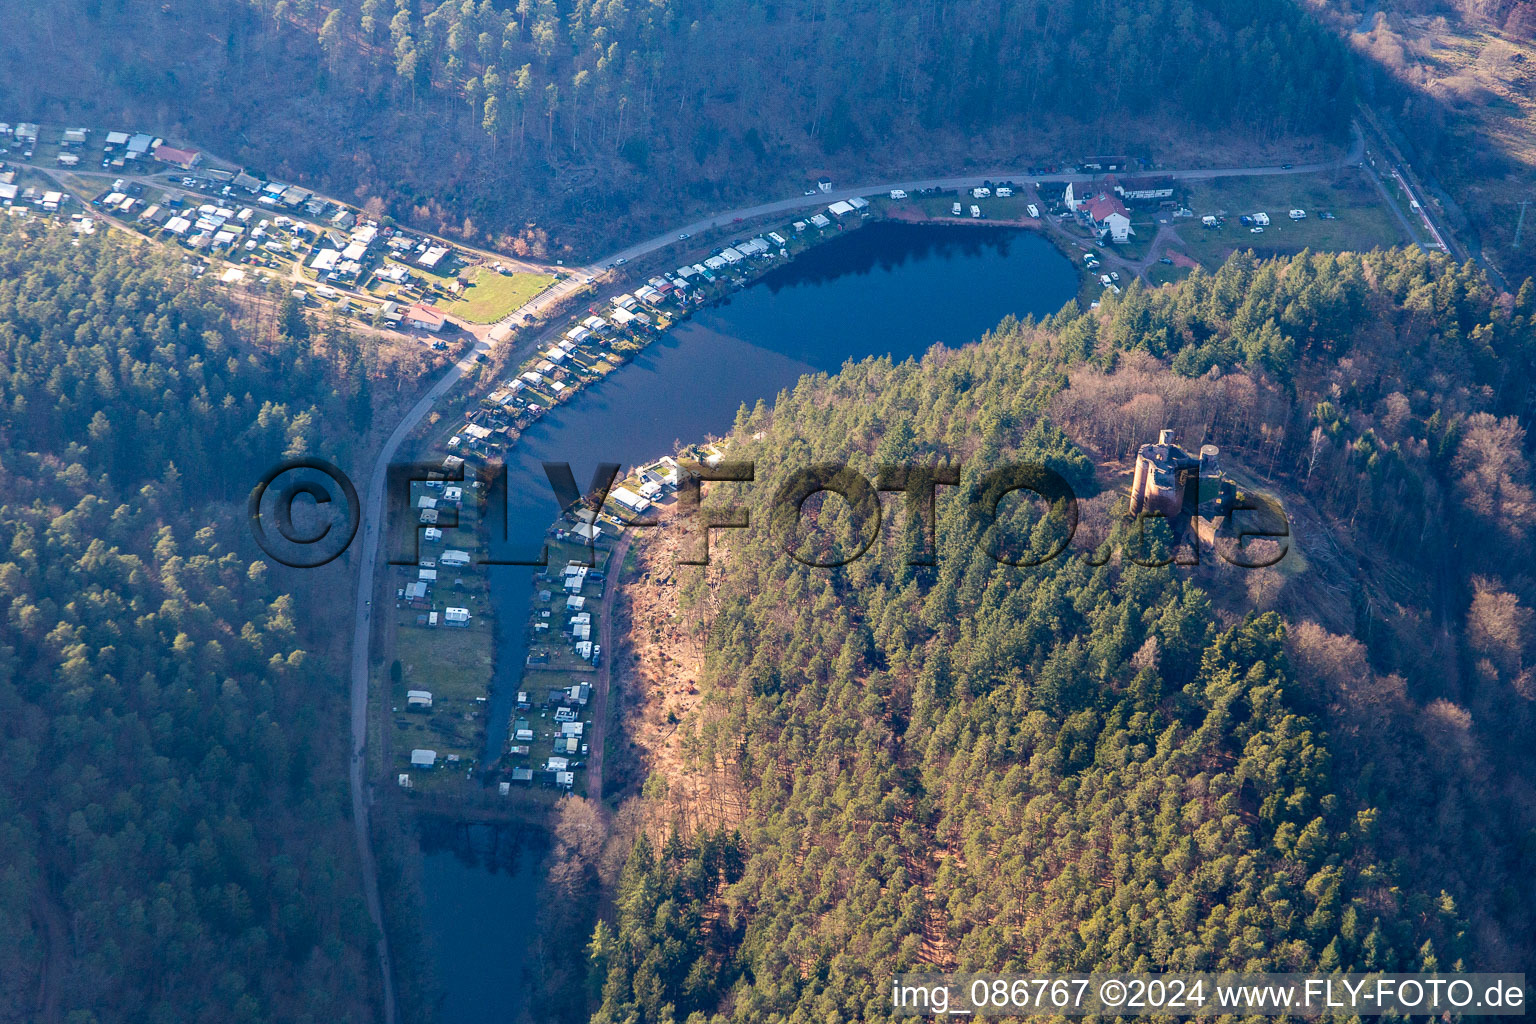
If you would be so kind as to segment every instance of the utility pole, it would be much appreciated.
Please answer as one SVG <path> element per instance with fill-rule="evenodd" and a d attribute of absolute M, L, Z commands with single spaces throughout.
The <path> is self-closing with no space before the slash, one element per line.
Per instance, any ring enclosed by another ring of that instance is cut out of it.
<path fill-rule="evenodd" d="M 1520 212 L 1512 248 L 1519 249 L 1521 243 L 1521 239 L 1525 214 L 1529 200 L 1522 200 L 1520 206 Z"/>

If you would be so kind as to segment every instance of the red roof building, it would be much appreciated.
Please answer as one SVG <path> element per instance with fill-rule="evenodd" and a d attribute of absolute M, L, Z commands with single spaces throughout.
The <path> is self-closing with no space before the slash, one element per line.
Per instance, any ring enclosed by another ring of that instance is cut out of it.
<path fill-rule="evenodd" d="M 1082 204 L 1079 209 L 1088 216 L 1095 230 L 1110 234 L 1112 241 L 1119 243 L 1125 243 L 1133 233 L 1127 209 L 1119 199 L 1106 193 L 1101 192 Z"/>
<path fill-rule="evenodd" d="M 409 307 L 404 318 L 408 325 L 419 327 L 435 333 L 441 330 L 446 321 L 446 313 L 429 304 L 419 303 Z"/>
<path fill-rule="evenodd" d="M 196 166 L 201 160 L 201 154 L 197 151 L 177 149 L 169 146 L 162 145 L 155 148 L 153 157 L 162 162 L 172 164 L 189 170 Z"/>

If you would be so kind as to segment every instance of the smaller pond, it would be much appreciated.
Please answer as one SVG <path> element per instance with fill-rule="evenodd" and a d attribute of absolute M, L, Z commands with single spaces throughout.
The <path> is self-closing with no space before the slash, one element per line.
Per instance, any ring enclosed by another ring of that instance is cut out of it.
<path fill-rule="evenodd" d="M 544 883 L 549 839 L 544 832 L 521 826 L 468 826 L 423 828 L 422 886 L 426 897 L 423 922 L 436 966 L 441 993 L 436 1019 L 444 1024 L 479 1021 L 514 1021 L 524 1007 L 528 987 L 520 983 L 529 947 L 509 938 L 533 927 Z"/>

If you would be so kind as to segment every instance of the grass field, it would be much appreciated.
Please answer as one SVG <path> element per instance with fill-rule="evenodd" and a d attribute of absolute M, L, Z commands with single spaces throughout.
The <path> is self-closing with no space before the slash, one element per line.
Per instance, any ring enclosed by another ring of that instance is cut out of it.
<path fill-rule="evenodd" d="M 470 272 L 470 285 L 461 297 L 443 307 L 449 314 L 474 323 L 494 323 L 525 304 L 552 284 L 555 280 L 548 275 L 521 273 L 506 275 L 482 267 Z"/>
<path fill-rule="evenodd" d="M 440 614 L 448 606 L 468 607 L 472 617 L 468 627 L 428 626 L 417 622 L 421 612 L 393 599 L 395 623 L 393 649 L 388 660 L 398 659 L 402 668 L 399 683 L 385 675 L 393 734 L 391 740 L 395 772 L 411 772 L 414 787 L 432 789 L 462 781 L 464 772 L 481 758 L 488 707 L 488 689 L 493 667 L 494 631 L 485 571 L 473 564 L 462 568 L 440 567 L 430 606 Z M 448 547 L 464 550 L 477 558 L 480 547 L 472 505 L 460 513 L 462 526 L 445 528 L 440 542 L 420 542 L 419 556 L 433 559 Z M 438 751 L 438 766 L 431 770 L 412 769 L 409 764 L 411 749 L 419 747 Z M 407 711 L 406 694 L 411 689 L 428 690 L 434 697 L 430 711 Z M 418 570 L 414 567 L 390 567 L 389 584 L 397 589 L 416 579 Z M 412 484 L 412 501 L 433 493 L 418 482 Z M 396 532 L 415 528 L 415 521 L 393 525 Z"/>
<path fill-rule="evenodd" d="M 1190 272 L 1189 268 L 1159 264 L 1153 264 L 1147 271 L 1145 276 L 1148 282 L 1155 286 L 1177 282 L 1188 276 Z"/>
<path fill-rule="evenodd" d="M 1261 255 L 1293 253 L 1307 248 L 1316 251 L 1366 251 L 1410 241 L 1374 186 L 1357 170 L 1340 174 L 1282 175 L 1219 179 L 1187 183 L 1188 203 L 1197 219 L 1178 221 L 1178 233 L 1185 245 L 1172 245 L 1211 269 L 1219 265 L 1231 251 L 1250 248 Z M 1239 216 L 1260 211 L 1268 213 L 1272 221 L 1262 234 L 1254 234 L 1239 222 Z M 1225 216 L 1227 223 L 1219 229 L 1203 228 L 1198 218 L 1206 214 Z M 1292 207 L 1306 210 L 1306 220 L 1292 222 L 1287 216 Z M 1336 219 L 1324 220 L 1321 213 L 1331 212 Z"/>

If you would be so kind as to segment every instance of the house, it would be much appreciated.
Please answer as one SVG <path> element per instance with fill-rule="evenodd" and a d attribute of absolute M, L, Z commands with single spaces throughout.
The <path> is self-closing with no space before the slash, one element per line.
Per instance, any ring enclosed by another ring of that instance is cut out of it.
<path fill-rule="evenodd" d="M 1133 232 L 1127 210 L 1119 199 L 1103 192 L 1080 205 L 1080 211 L 1086 215 L 1094 230 L 1101 235 L 1108 234 L 1114 243 L 1127 243 Z"/>
<path fill-rule="evenodd" d="M 546 770 L 559 771 L 565 771 L 569 770 L 569 761 L 566 757 L 560 756 L 552 756 L 547 759 L 546 766 Z"/>
<path fill-rule="evenodd" d="M 826 193 L 832 191 L 832 182 L 830 178 L 825 176 L 820 176 L 817 181 L 817 187 L 820 192 Z"/>
<path fill-rule="evenodd" d="M 438 755 L 435 750 L 420 748 L 412 749 L 411 762 L 412 767 L 430 768 L 434 766 Z"/>
<path fill-rule="evenodd" d="M 471 560 L 468 553 L 462 550 L 450 549 L 444 551 L 438 560 L 443 567 L 460 567 L 467 566 Z"/>
<path fill-rule="evenodd" d="M 566 607 L 567 611 L 579 611 L 584 607 L 585 598 L 579 595 L 575 595 L 567 598 Z"/>
<path fill-rule="evenodd" d="M 201 162 L 202 156 L 198 151 L 181 149 L 164 145 L 155 147 L 153 154 L 155 159 L 163 163 L 170 164 L 186 170 L 191 170 Z"/>
<path fill-rule="evenodd" d="M 458 607 L 460 608 L 450 607 L 444 610 L 444 616 L 445 622 L 451 625 L 464 626 L 468 625 L 470 618 L 470 614 L 467 608 Z"/>
<path fill-rule="evenodd" d="M 433 333 L 439 333 L 446 322 L 446 314 L 435 307 L 427 304 L 417 303 L 409 307 L 404 316 L 405 324 L 410 327 L 417 327 Z"/>
<path fill-rule="evenodd" d="M 613 489 L 610 493 L 610 498 L 628 510 L 635 513 L 641 513 L 650 507 L 651 501 L 622 485 Z"/>
<path fill-rule="evenodd" d="M 448 246 L 434 246 L 429 248 L 417 258 L 418 265 L 427 269 L 435 269 L 448 253 Z"/>
<path fill-rule="evenodd" d="M 407 694 L 407 709 L 420 709 L 424 710 L 431 709 L 433 705 L 433 697 L 430 691 L 420 690 L 409 690 Z"/>
<path fill-rule="evenodd" d="M 311 268 L 322 274 L 334 271 L 341 254 L 336 250 L 327 248 L 319 251 L 315 256 L 310 264 Z"/>
<path fill-rule="evenodd" d="M 846 201 L 854 210 L 862 212 L 866 210 L 870 205 L 867 199 L 855 196 Z"/>
<path fill-rule="evenodd" d="M 521 784 L 531 784 L 534 777 L 533 770 L 529 768 L 519 767 L 512 770 L 512 781 Z"/>
<path fill-rule="evenodd" d="M 148 135 L 140 133 L 134 135 L 126 142 L 126 149 L 127 155 L 132 158 L 144 156 L 156 145 L 157 141 Z"/>
<path fill-rule="evenodd" d="M 1085 203 L 1091 192 L 1091 183 L 1077 182 L 1069 182 L 1065 190 L 1064 201 L 1068 209 L 1075 213 Z"/>
<path fill-rule="evenodd" d="M 827 210 L 834 216 L 840 218 L 854 212 L 854 208 L 846 201 L 840 201 L 830 205 Z"/>
<path fill-rule="evenodd" d="M 105 149 L 109 151 L 120 146 L 125 146 L 129 140 L 129 136 L 126 132 L 116 131 L 109 131 L 106 136 L 105 141 Z"/>

